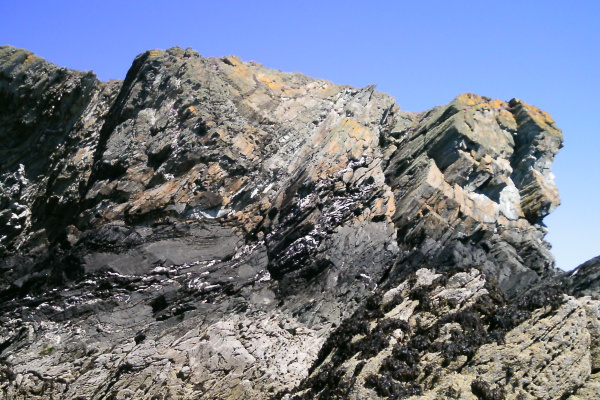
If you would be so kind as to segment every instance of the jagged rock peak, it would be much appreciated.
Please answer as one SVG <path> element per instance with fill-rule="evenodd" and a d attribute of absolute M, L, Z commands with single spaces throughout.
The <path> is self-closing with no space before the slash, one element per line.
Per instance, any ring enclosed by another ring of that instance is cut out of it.
<path fill-rule="evenodd" d="M 596 300 L 581 298 L 574 287 L 566 298 L 556 286 L 565 279 L 554 267 L 542 219 L 560 203 L 550 167 L 563 139 L 550 115 L 517 99 L 506 102 L 463 93 L 447 105 L 420 113 L 402 111 L 394 99 L 370 86 L 360 89 L 267 68 L 235 57 L 204 58 L 191 49 L 150 50 L 136 57 L 124 81 L 100 82 L 93 74 L 59 68 L 24 50 L 2 45 L 0 49 L 0 136 L 4 145 L 0 158 L 0 295 L 3 324 L 0 328 L 1 391 L 6 398 L 205 398 L 362 398 L 452 395 L 475 398 L 506 395 L 545 399 L 593 391 L 597 373 Z M 569 379 L 553 368 L 532 379 L 526 368 L 544 369 L 546 357 L 562 354 L 555 363 L 580 360 Z M 528 365 L 517 348 L 532 345 L 542 354 Z M 515 390 L 502 390 L 497 381 L 510 365 Z M 547 327 L 556 327 L 557 334 L 538 337 Z M 568 336 L 579 335 L 569 348 Z"/>

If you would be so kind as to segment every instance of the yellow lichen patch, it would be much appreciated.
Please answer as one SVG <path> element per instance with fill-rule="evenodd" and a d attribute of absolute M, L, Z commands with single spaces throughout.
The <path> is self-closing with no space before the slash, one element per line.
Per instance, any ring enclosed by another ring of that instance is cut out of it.
<path fill-rule="evenodd" d="M 457 97 L 457 100 L 463 103 L 468 106 L 473 106 L 483 101 L 482 97 L 472 93 L 463 93 Z"/>
<path fill-rule="evenodd" d="M 347 119 L 342 123 L 347 130 L 349 127 L 348 135 L 353 138 L 359 140 L 366 140 L 370 133 L 370 131 L 363 126 L 358 122 L 354 120 Z"/>
<path fill-rule="evenodd" d="M 258 76 L 258 80 L 274 91 L 278 91 L 280 92 L 284 90 L 283 88 L 283 84 L 277 76 Z"/>
<path fill-rule="evenodd" d="M 227 74 L 234 77 L 243 78 L 248 76 L 249 74 L 249 70 L 247 66 L 243 64 L 237 64 L 239 65 L 235 65 L 232 69 L 230 69 L 231 73 Z"/>
<path fill-rule="evenodd" d="M 533 112 L 529 114 L 535 122 L 539 125 L 543 127 L 548 125 L 550 122 L 545 117 L 545 116 L 538 112 Z"/>
<path fill-rule="evenodd" d="M 542 126 L 546 126 L 555 122 L 551 116 L 546 112 L 542 110 L 535 106 L 533 106 L 521 101 L 521 103 L 528 112 L 534 121 Z"/>
<path fill-rule="evenodd" d="M 232 83 L 230 89 L 240 95 L 251 91 L 256 88 L 256 84 L 253 79 L 253 75 L 251 75 L 248 68 L 245 64 L 241 63 L 234 66 L 231 66 L 227 64 L 224 64 L 221 70 Z"/>
<path fill-rule="evenodd" d="M 28 55 L 24 61 L 25 64 L 29 63 L 33 60 L 35 56 L 33 54 L 29 54 L 31 55 Z"/>
<path fill-rule="evenodd" d="M 551 123 L 555 123 L 555 120 L 551 117 L 549 113 L 543 110 L 539 109 L 538 109 L 540 114 L 544 117 L 547 122 Z"/>
<path fill-rule="evenodd" d="M 328 142 L 323 148 L 324 153 L 332 155 L 348 151 L 351 151 L 352 157 L 358 158 L 361 156 L 367 145 L 366 141 L 372 139 L 370 131 L 366 128 L 356 121 L 346 117 L 331 130 L 327 136 Z M 366 142 L 362 145 L 357 142 Z"/>
<path fill-rule="evenodd" d="M 489 101 L 490 106 L 494 108 L 499 108 L 507 106 L 507 103 L 504 102 L 500 100 L 496 99 Z"/>
<path fill-rule="evenodd" d="M 241 64 L 234 68 L 235 74 L 241 78 L 250 78 L 252 75 L 247 65 Z"/>
<path fill-rule="evenodd" d="M 152 57 L 156 57 L 160 54 L 159 50 L 152 50 L 149 52 L 149 56 Z"/>
<path fill-rule="evenodd" d="M 198 110 L 193 106 L 191 106 L 187 108 L 187 111 L 192 114 L 194 115 L 198 114 Z"/>

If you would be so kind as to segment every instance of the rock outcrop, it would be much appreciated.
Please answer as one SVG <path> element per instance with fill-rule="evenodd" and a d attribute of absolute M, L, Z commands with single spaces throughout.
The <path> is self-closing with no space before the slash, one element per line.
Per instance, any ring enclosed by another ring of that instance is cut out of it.
<path fill-rule="evenodd" d="M 376 91 L 374 85 L 359 89 L 270 69 L 235 57 L 204 58 L 191 49 L 150 50 L 136 58 L 124 81 L 101 82 L 91 73 L 59 68 L 24 50 L 0 46 L 0 194 L 3 206 L 0 212 L 0 392 L 7 399 L 314 398 L 589 398 L 600 386 L 599 306 L 594 263 L 568 276 L 555 268 L 542 219 L 560 203 L 550 169 L 563 138 L 550 115 L 517 99 L 506 102 L 463 93 L 447 105 L 421 113 L 403 112 L 391 97 Z"/>

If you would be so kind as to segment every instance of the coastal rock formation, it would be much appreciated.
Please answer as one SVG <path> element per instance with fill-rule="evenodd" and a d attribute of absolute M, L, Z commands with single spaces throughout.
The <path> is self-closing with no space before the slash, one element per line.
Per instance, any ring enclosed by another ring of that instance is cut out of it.
<path fill-rule="evenodd" d="M 555 268 L 542 219 L 560 203 L 550 167 L 563 139 L 549 114 L 516 98 L 506 102 L 463 93 L 447 105 L 420 113 L 403 112 L 392 97 L 375 91 L 375 85 L 359 89 L 268 68 L 234 57 L 204 58 L 191 49 L 149 50 L 136 58 L 124 81 L 101 82 L 91 73 L 59 68 L 25 50 L 0 46 L 0 197 L 0 392 L 6 399 L 66 399 L 411 398 L 588 398 L 598 390 L 600 314 L 595 263 L 567 276 Z"/>

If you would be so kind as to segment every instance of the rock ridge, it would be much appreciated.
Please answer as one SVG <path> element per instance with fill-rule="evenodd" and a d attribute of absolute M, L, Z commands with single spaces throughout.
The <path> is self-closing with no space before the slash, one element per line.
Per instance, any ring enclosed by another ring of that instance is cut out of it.
<path fill-rule="evenodd" d="M 205 58 L 192 49 L 150 50 L 136 57 L 124 81 L 100 82 L 93 73 L 59 68 L 25 50 L 0 45 L 0 194 L 3 206 L 0 215 L 0 392 L 9 399 L 303 398 L 449 398 L 482 399 L 519 398 L 589 398 L 598 389 L 598 288 L 594 260 L 568 275 L 555 268 L 542 219 L 560 204 L 550 167 L 562 143 L 562 133 L 547 113 L 516 98 L 506 102 L 466 92 L 445 105 L 419 113 L 404 112 L 391 97 L 370 86 L 360 89 L 271 69 L 232 56 Z"/>

